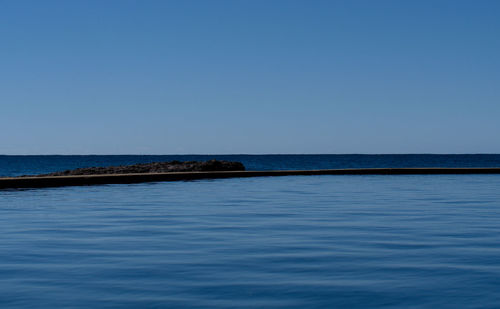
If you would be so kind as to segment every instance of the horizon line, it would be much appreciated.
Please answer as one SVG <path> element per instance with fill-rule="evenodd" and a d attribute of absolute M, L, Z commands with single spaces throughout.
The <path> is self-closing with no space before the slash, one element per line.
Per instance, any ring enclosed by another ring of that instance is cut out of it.
<path fill-rule="evenodd" d="M 500 153 L 491 153 L 487 152 L 475 153 L 440 153 L 427 152 L 423 153 L 195 153 L 173 154 L 136 154 L 132 153 L 118 154 L 97 154 L 93 153 L 89 154 L 57 154 L 59 153 L 51 154 L 0 154 L 0 156 L 236 156 L 240 155 L 251 156 L 278 155 L 500 155 Z"/>

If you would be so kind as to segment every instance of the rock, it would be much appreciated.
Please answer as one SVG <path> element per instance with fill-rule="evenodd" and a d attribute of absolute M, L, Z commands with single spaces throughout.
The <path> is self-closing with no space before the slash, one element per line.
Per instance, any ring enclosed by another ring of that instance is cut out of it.
<path fill-rule="evenodd" d="M 203 162 L 193 161 L 179 162 L 181 161 L 157 162 L 121 166 L 99 167 L 79 168 L 77 169 L 40 175 L 36 176 L 60 176 L 83 175 L 114 174 L 145 173 L 185 172 L 194 171 L 242 171 L 246 169 L 241 162 L 237 162 L 213 160 Z"/>

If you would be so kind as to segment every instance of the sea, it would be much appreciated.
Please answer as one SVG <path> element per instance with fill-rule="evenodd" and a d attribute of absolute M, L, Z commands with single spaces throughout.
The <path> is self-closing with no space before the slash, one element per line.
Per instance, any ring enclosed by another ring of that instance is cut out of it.
<path fill-rule="evenodd" d="M 0 308 L 500 308 L 500 175 L 326 175 L 243 178 L 12 190 L 0 190 Z M 412 155 L 259 155 L 77 156 L 0 156 L 0 176 L 32 175 L 81 167 L 118 165 L 158 161 L 222 159 L 241 162 L 250 170 L 403 167 L 500 167 L 500 154 L 454 155 L 416 154 Z"/>

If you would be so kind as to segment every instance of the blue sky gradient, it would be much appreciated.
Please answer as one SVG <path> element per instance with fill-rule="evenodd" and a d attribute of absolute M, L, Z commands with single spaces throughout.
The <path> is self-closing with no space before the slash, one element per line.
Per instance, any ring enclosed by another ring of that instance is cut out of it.
<path fill-rule="evenodd" d="M 282 153 L 500 153 L 500 1 L 277 1 L 13 1 L 0 0 L 0 154 L 173 154 Z"/>

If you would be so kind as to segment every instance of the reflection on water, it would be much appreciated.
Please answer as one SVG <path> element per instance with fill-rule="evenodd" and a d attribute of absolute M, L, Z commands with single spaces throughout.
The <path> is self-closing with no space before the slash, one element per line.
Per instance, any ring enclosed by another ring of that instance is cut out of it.
<path fill-rule="evenodd" d="M 0 307 L 69 307 L 78 308 L 111 307 L 301 308 L 446 307 L 500 307 L 500 189 L 500 175 L 449 175 L 445 176 L 314 176 L 215 180 L 125 185 L 112 185 L 16 191 L 0 191 Z"/>

